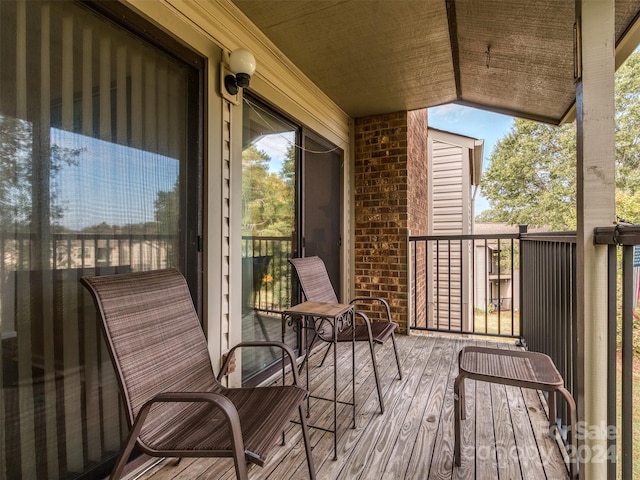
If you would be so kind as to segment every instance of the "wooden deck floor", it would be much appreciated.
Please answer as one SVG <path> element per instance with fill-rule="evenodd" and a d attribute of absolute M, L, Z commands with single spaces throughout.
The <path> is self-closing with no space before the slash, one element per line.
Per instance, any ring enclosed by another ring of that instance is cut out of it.
<path fill-rule="evenodd" d="M 457 354 L 462 345 L 475 344 L 516 348 L 510 345 L 442 336 L 397 336 L 405 378 L 399 381 L 390 342 L 376 349 L 383 384 L 386 412 L 380 415 L 370 362 L 365 345 L 357 345 L 356 382 L 357 428 L 351 428 L 351 407 L 341 406 L 339 412 L 338 460 L 333 460 L 333 434 L 310 428 L 314 460 L 318 479 L 536 479 L 565 479 L 568 475 L 558 443 L 548 435 L 545 396 L 535 391 L 466 380 L 467 419 L 463 421 L 462 464 L 459 468 L 453 465 L 453 381 L 457 373 Z M 299 426 L 291 424 L 285 446 L 275 446 L 265 467 L 251 466 L 249 472 L 250 479 L 307 479 L 308 475 Z M 177 467 L 170 460 L 162 463 L 141 477 L 147 480 L 200 479 L 235 479 L 231 459 L 184 459 Z M 331 354 L 322 369 L 313 367 L 319 363 L 321 355 L 312 356 L 312 391 L 330 396 L 332 391 Z M 344 343 L 338 349 L 340 399 L 350 399 L 350 348 Z M 312 416 L 309 422 L 332 426 L 332 403 L 312 400 Z"/>

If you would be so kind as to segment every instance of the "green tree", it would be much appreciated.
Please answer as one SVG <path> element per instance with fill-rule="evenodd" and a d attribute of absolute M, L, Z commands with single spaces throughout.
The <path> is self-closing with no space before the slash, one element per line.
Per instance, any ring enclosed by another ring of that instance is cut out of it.
<path fill-rule="evenodd" d="M 164 235 L 177 235 L 179 218 L 179 179 L 176 179 L 174 187 L 171 191 L 159 191 L 156 199 L 154 203 L 155 213 L 155 219 L 159 234 Z"/>
<path fill-rule="evenodd" d="M 555 230 L 574 229 L 576 225 L 576 131 L 575 123 L 563 125 L 559 127 L 516 119 L 509 133 L 497 143 L 490 157 L 490 165 L 482 178 L 482 193 L 489 200 L 490 208 L 478 216 L 477 221 L 548 226 Z M 615 93 L 616 115 L 616 201 L 617 215 L 633 222 L 640 222 L 640 129 L 640 53 L 635 52 L 616 73 Z"/>
<path fill-rule="evenodd" d="M 10 226 L 14 228 L 26 228 L 31 220 L 32 204 L 32 191 L 33 163 L 31 158 L 32 152 L 32 134 L 30 124 L 10 117 L 0 116 L 0 225 L 5 231 Z"/>
<path fill-rule="evenodd" d="M 78 165 L 78 158 L 84 150 L 83 148 L 73 149 L 54 144 L 50 146 L 47 159 L 35 158 L 33 151 L 33 134 L 31 124 L 22 120 L 0 115 L 0 228 L 5 230 L 28 231 L 32 222 L 48 222 L 55 227 L 63 215 L 64 207 L 59 201 L 60 188 L 58 181 L 58 175 L 63 166 Z M 34 185 L 34 165 L 42 167 L 42 175 L 47 174 L 49 183 L 47 199 L 34 198 L 34 186 L 41 193 L 41 185 Z M 36 202 L 41 206 L 46 204 L 48 218 L 34 218 L 34 206 Z"/>
<path fill-rule="evenodd" d="M 293 197 L 294 193 L 293 148 L 289 148 L 284 164 L 280 172 L 272 172 L 269 168 L 271 159 L 266 152 L 262 151 L 251 145 L 243 150 L 243 170 L 242 181 L 243 185 L 242 218 L 242 227 L 243 235 L 264 236 L 286 236 L 291 234 L 293 223 Z"/>
<path fill-rule="evenodd" d="M 482 180 L 483 195 L 489 200 L 491 208 L 478 218 L 483 221 L 503 222 L 510 224 L 548 225 L 555 229 L 575 228 L 575 204 L 576 192 L 575 169 L 575 125 L 571 124 L 558 127 L 517 119 L 509 132 L 496 146 L 491 155 L 491 163 Z"/>

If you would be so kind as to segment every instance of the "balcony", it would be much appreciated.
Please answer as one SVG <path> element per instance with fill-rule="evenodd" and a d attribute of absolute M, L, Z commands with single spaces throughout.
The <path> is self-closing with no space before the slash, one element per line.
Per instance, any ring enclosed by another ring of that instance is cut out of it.
<path fill-rule="evenodd" d="M 384 416 L 378 414 L 371 369 L 365 361 L 357 374 L 358 429 L 350 429 L 347 409 L 340 414 L 339 461 L 332 462 L 332 439 L 328 433 L 311 430 L 319 478 L 369 478 L 375 472 L 390 478 L 490 478 L 507 475 L 510 479 L 526 470 L 551 478 L 566 478 L 563 440 L 547 436 L 546 400 L 540 392 L 469 381 L 469 417 L 463 424 L 463 467 L 453 467 L 453 380 L 457 373 L 457 353 L 464 345 L 477 344 L 516 348 L 516 340 L 551 356 L 577 400 L 578 376 L 575 295 L 575 237 L 572 233 L 518 234 L 503 239 L 501 266 L 503 273 L 518 280 L 496 294 L 502 301 L 482 310 L 473 295 L 489 295 L 489 290 L 477 287 L 475 279 L 484 285 L 483 275 L 471 275 L 470 281 L 459 272 L 478 272 L 478 259 L 484 266 L 486 257 L 460 254 L 492 242 L 485 238 L 463 238 L 410 239 L 413 246 L 411 327 L 415 334 L 398 338 L 406 378 L 397 382 L 387 348 L 377 349 L 388 407 Z M 610 326 L 610 345 L 608 363 L 610 370 L 608 425 L 616 425 L 621 438 L 610 437 L 610 447 L 622 450 L 621 461 L 631 458 L 635 446 L 631 429 L 623 427 L 632 423 L 633 348 L 632 275 L 634 245 L 638 243 L 638 226 L 596 229 L 596 242 L 609 244 Z M 98 234 L 84 235 L 56 235 L 54 244 L 53 297 L 76 298 L 78 276 L 99 269 L 103 272 L 162 267 L 169 251 L 164 236 L 122 235 L 107 239 Z M 242 245 L 246 258 L 270 258 L 259 279 L 268 276 L 273 281 L 259 283 L 251 300 L 255 309 L 271 318 L 276 338 L 280 325 L 278 312 L 288 304 L 291 280 L 288 264 L 289 238 L 250 238 Z M 90 388 L 96 365 L 87 362 L 84 375 L 68 357 L 73 348 L 87 352 L 101 350 L 92 315 L 84 315 L 80 308 L 76 320 L 85 326 L 85 337 L 77 337 L 65 328 L 60 340 L 68 356 L 54 355 L 50 367 L 67 374 L 66 384 L 79 395 L 65 398 L 63 419 L 69 419 L 85 394 L 97 402 L 110 398 L 109 415 L 120 416 L 115 390 L 101 393 Z M 47 369 L 47 348 L 51 351 L 51 339 L 41 336 L 42 320 L 35 319 L 30 333 L 30 349 L 17 344 L 15 330 L 8 324 L 3 325 L 3 346 L 8 374 L 15 358 L 30 358 L 37 369 Z M 265 469 L 254 468 L 254 478 L 289 478 L 304 474 L 304 461 L 294 428 L 286 446 L 277 452 Z M 227 461 L 185 460 L 176 468 L 167 463 L 156 466 L 147 478 L 173 478 L 188 468 L 184 475 L 204 474 L 217 478 L 233 468 Z M 83 431 L 90 443 L 108 434 L 112 450 L 117 450 L 118 432 L 88 411 L 83 414 Z M 22 265 L 21 253 L 29 249 L 30 236 L 5 238 L 0 249 L 13 265 Z M 332 385 L 327 378 L 332 365 L 313 370 L 311 390 L 325 396 Z M 623 289 L 622 362 L 615 361 L 620 350 L 616 337 L 618 280 Z M 7 279 L 36 285 L 45 278 L 28 271 L 2 272 Z M 415 253 L 430 251 L 421 241 L 448 245 L 429 261 Z M 311 410 L 320 417 L 312 423 L 327 422 L 331 410 L 320 404 Z M 56 417 L 56 412 L 44 410 L 36 415 L 34 426 Z M 567 425 L 563 404 L 559 401 L 558 424 Z M 418 286 L 429 285 L 438 295 L 419 294 Z M 620 279 L 615 272 L 619 252 L 624 268 Z M 17 389 L 8 391 L 11 400 L 27 393 Z M 347 365 L 348 350 L 341 347 L 342 365 Z M 75 440 L 71 435 L 59 441 L 71 447 Z M 622 389 L 622 403 L 616 404 L 616 389 Z M 425 297 L 441 304 L 424 307 Z M 466 322 L 460 323 L 460 312 L 469 312 Z M 16 309 L 17 319 L 30 312 Z M 359 344 L 357 358 L 367 354 Z M 431 310 L 430 324 L 421 323 Z M 341 385 L 341 395 L 347 395 L 347 385 Z M 44 397 L 35 395 L 33 401 L 40 404 Z M 55 323 L 64 317 L 53 312 Z M 513 297 L 516 309 L 506 305 Z M 42 375 L 34 370 L 34 382 Z M 16 328 L 26 324 L 16 320 Z M 311 365 L 320 363 L 316 355 Z M 621 468 L 611 461 L 611 469 Z M 623 244 L 624 253 L 616 251 Z M 25 426 L 23 433 L 33 432 Z"/>
<path fill-rule="evenodd" d="M 376 348 L 387 411 L 380 415 L 371 365 L 363 361 L 356 374 L 357 429 L 351 429 L 351 408 L 343 405 L 338 415 L 338 460 L 333 460 L 333 435 L 316 429 L 309 429 L 318 479 L 370 479 L 374 478 L 413 479 L 439 478 L 443 479 L 504 478 L 568 478 L 568 471 L 563 460 L 563 443 L 548 435 L 547 405 L 543 395 L 537 391 L 466 380 L 467 418 L 462 424 L 462 466 L 456 468 L 453 463 L 453 382 L 457 373 L 457 353 L 465 345 L 487 345 L 514 348 L 513 343 L 493 342 L 438 335 L 400 335 L 397 340 L 404 373 L 403 381 L 398 380 L 394 362 L 387 361 L 387 346 Z M 251 479 L 307 478 L 306 463 L 298 426 L 292 424 L 284 447 L 275 446 L 268 463 L 263 467 L 251 466 L 249 474 Z M 229 459 L 184 459 L 177 467 L 172 460 L 164 460 L 141 477 L 146 480 L 182 478 L 234 478 L 233 462 Z M 317 367 L 322 358 L 322 351 L 311 356 L 312 379 L 310 387 L 314 394 L 332 396 L 332 355 L 322 369 Z M 310 422 L 330 426 L 332 409 L 325 401 L 312 400 Z M 343 343 L 338 350 L 339 378 L 349 378 L 350 348 Z M 339 399 L 349 400 L 351 391 L 350 385 L 339 380 Z M 356 359 L 366 359 L 366 344 L 356 346 Z"/>
<path fill-rule="evenodd" d="M 553 360 L 575 398 L 581 401 L 581 371 L 585 368 L 578 356 L 578 339 L 581 334 L 577 318 L 576 237 L 574 232 L 530 233 L 522 230 L 518 235 L 461 235 L 446 237 L 411 237 L 409 241 L 411 253 L 411 304 L 410 327 L 416 331 L 459 333 L 477 337 L 487 335 L 518 339 L 518 343 L 531 350 L 548 354 Z M 607 358 L 600 359 L 607 365 L 607 453 L 599 460 L 589 455 L 581 461 L 608 463 L 608 478 L 628 478 L 637 474 L 632 463 L 640 447 L 634 427 L 640 415 L 640 410 L 633 408 L 633 384 L 637 369 L 637 355 L 634 361 L 634 317 L 637 313 L 637 269 L 640 265 L 640 228 L 636 225 L 595 228 L 595 244 L 608 245 L 607 272 Z M 496 302 L 486 267 L 487 263 L 499 266 L 500 278 L 512 279 L 505 290 L 498 289 Z M 500 252 L 498 260 L 486 261 L 497 255 L 477 255 L 478 250 L 489 250 L 486 245 L 506 243 L 506 247 L 494 249 Z M 562 405 L 556 423 L 564 426 L 568 422 Z"/>

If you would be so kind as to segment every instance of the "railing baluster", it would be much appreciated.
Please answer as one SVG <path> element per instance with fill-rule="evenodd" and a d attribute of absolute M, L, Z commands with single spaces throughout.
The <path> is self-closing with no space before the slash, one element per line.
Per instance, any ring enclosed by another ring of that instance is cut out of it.
<path fill-rule="evenodd" d="M 470 323 L 471 331 L 472 333 L 475 329 L 475 312 L 476 292 L 476 288 L 475 283 L 473 280 L 470 285 L 471 295 L 471 306 L 470 310 L 472 315 Z M 471 278 L 475 280 L 476 270 L 476 258 L 475 251 L 476 253 L 475 239 L 471 239 L 471 259 L 470 257 L 471 265 Z"/>
<path fill-rule="evenodd" d="M 609 245 L 608 256 L 608 370 L 607 425 L 622 429 L 620 438 L 621 456 L 620 468 L 617 472 L 616 456 L 617 438 L 613 438 L 611 428 L 608 429 L 609 463 L 607 471 L 609 480 L 620 478 L 627 480 L 633 478 L 633 453 L 634 449 L 633 422 L 634 422 L 632 401 L 633 393 L 633 324 L 634 302 L 638 293 L 633 273 L 634 267 L 634 250 L 640 243 L 640 225 L 620 224 L 612 227 L 602 227 L 594 229 L 594 244 Z M 622 246 L 622 304 L 619 310 L 617 303 L 617 293 L 618 275 L 616 269 L 618 246 Z M 622 366 L 621 378 L 617 379 L 618 353 L 617 328 L 619 314 L 622 322 Z M 621 382 L 622 394 L 621 419 L 618 425 L 616 415 L 618 405 L 616 395 L 619 381 Z"/>
<path fill-rule="evenodd" d="M 623 479 L 631 479 L 633 475 L 633 453 L 632 449 L 633 441 L 633 407 L 632 403 L 633 397 L 633 301 L 636 294 L 633 279 L 633 254 L 634 246 L 625 244 L 623 251 L 622 287 L 623 291 L 622 300 L 622 420 L 622 467 L 621 471 Z"/>
<path fill-rule="evenodd" d="M 484 286 L 483 290 L 485 294 L 483 309 L 484 311 L 484 333 L 488 333 L 488 306 L 491 301 L 492 294 L 491 293 L 491 287 L 488 276 L 489 274 L 489 264 L 492 260 L 490 256 L 490 250 L 488 247 L 488 241 L 486 238 L 484 241 Z"/>
<path fill-rule="evenodd" d="M 607 316 L 608 328 L 607 383 L 607 425 L 612 425 L 617 426 L 617 332 L 617 246 L 613 244 L 608 246 L 608 293 L 608 312 Z M 617 469 L 616 454 L 612 457 L 608 455 L 607 475 L 609 479 L 615 479 L 617 474 Z M 617 436 L 608 435 L 608 452 L 617 452 Z"/>
<path fill-rule="evenodd" d="M 511 239 L 510 242 L 511 249 L 510 254 L 511 280 L 510 290 L 511 302 L 511 335 L 515 335 L 514 318 L 514 313 L 515 309 L 513 304 L 515 296 L 514 295 L 514 288 L 515 282 L 513 277 L 515 272 L 516 271 L 514 267 L 515 245 L 514 239 Z"/>
<path fill-rule="evenodd" d="M 451 299 L 452 295 L 451 280 L 451 241 L 450 238 L 447 242 L 447 254 L 448 262 L 447 262 L 449 282 L 447 282 L 447 301 L 448 309 L 447 307 L 448 317 L 448 330 L 451 331 Z"/>

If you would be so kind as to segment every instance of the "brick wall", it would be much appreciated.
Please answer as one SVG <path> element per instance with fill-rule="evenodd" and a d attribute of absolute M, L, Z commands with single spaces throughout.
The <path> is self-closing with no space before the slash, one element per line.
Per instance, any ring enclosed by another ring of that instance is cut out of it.
<path fill-rule="evenodd" d="M 423 109 L 408 112 L 408 127 L 407 131 L 408 143 L 408 204 L 409 208 L 408 227 L 413 235 L 428 235 L 428 163 L 427 110 Z"/>
<path fill-rule="evenodd" d="M 409 210 L 408 227 L 412 235 L 428 235 L 428 147 L 426 110 L 409 111 L 408 134 L 409 155 L 408 170 L 408 188 Z M 418 267 L 418 272 L 413 272 L 413 264 L 426 265 L 426 249 L 424 243 L 415 250 L 408 253 L 416 258 L 411 263 L 411 272 L 414 284 L 410 286 L 416 298 L 411 299 L 409 325 L 415 324 L 415 312 L 427 311 L 426 286 L 426 270 Z"/>
<path fill-rule="evenodd" d="M 407 234 L 409 225 L 420 225 L 423 208 L 426 222 L 426 196 L 422 198 L 426 188 L 426 130 L 426 111 L 402 112 L 355 119 L 355 162 L 354 166 L 355 244 L 355 296 L 381 296 L 389 302 L 394 320 L 400 324 L 400 330 L 406 333 L 408 322 L 408 306 Z M 410 179 L 413 174 L 425 175 L 425 182 L 421 184 L 420 178 Z M 368 312 L 374 321 L 379 311 L 369 308 Z M 417 216 L 410 221 L 412 208 L 416 210 Z M 410 190 L 419 197 L 415 199 Z M 367 311 L 363 305 L 360 309 Z"/>

